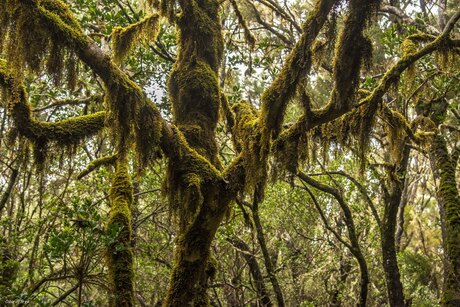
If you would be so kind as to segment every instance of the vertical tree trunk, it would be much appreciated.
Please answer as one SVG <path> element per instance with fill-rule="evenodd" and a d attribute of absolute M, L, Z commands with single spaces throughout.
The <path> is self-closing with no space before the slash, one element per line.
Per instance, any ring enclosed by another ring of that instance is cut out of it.
<path fill-rule="evenodd" d="M 338 269 L 339 275 L 338 282 L 335 286 L 334 290 L 332 291 L 331 298 L 330 307 L 341 307 L 342 305 L 342 299 L 341 295 L 343 292 L 345 285 L 347 279 L 351 271 L 352 267 L 350 260 L 347 255 L 340 254 L 340 258 L 339 265 L 339 271 Z"/>
<path fill-rule="evenodd" d="M 126 159 L 120 158 L 117 162 L 115 175 L 113 179 L 109 195 L 111 208 L 110 209 L 110 215 L 107 230 L 109 236 L 116 236 L 115 241 L 107 247 L 110 291 L 109 300 L 109 305 L 118 307 L 134 305 L 133 272 L 133 253 L 131 245 L 132 236 L 131 213 L 131 208 L 133 200 L 133 188 L 129 174 Z"/>
<path fill-rule="evenodd" d="M 402 195 L 400 203 L 398 209 L 398 217 L 396 229 L 396 252 L 400 252 L 401 250 L 401 242 L 404 232 L 404 228 L 405 220 L 404 215 L 405 209 L 407 205 L 410 192 L 409 191 L 409 184 L 408 177 L 406 177 L 405 181 Z"/>
<path fill-rule="evenodd" d="M 447 228 L 445 208 L 444 200 L 440 196 L 438 191 L 436 191 L 436 197 L 439 213 L 440 222 L 442 243 L 444 252 L 442 256 L 443 266 L 443 281 L 446 281 L 448 277 L 449 267 L 449 261 L 447 253 Z M 435 157 L 433 154 L 433 150 L 430 153 L 430 162 L 434 181 L 436 186 L 440 179 L 440 171 L 437 166 Z"/>
<path fill-rule="evenodd" d="M 439 134 L 435 136 L 430 152 L 430 157 L 432 161 L 432 165 L 436 168 L 438 177 L 434 171 L 437 180 L 437 199 L 441 201 L 440 206 L 444 208 L 446 226 L 445 233 L 445 240 L 444 244 L 448 262 L 447 265 L 443 289 L 442 304 L 445 306 L 460 306 L 460 199 L 455 178 L 455 173 L 456 165 L 452 160 L 447 150 L 446 142 L 443 136 Z"/>
<path fill-rule="evenodd" d="M 396 242 L 395 237 L 398 210 L 400 206 L 404 189 L 406 175 L 410 151 L 409 146 L 404 146 L 402 157 L 400 163 L 396 165 L 396 169 L 391 171 L 389 182 L 389 192 L 384 196 L 385 204 L 384 214 L 382 220 L 381 239 L 381 243 L 383 267 L 385 274 L 389 304 L 393 307 L 405 307 L 405 302 L 403 288 L 401 281 L 397 258 Z"/>
<path fill-rule="evenodd" d="M 228 201 L 219 196 L 219 183 L 209 175 L 221 168 L 219 164 L 215 130 L 218 122 L 220 99 L 220 91 L 217 77 L 222 58 L 223 48 L 223 40 L 220 20 L 218 12 L 220 0 L 179 0 L 182 12 L 177 22 L 179 28 L 178 57 L 169 80 L 169 91 L 173 108 L 174 122 L 185 138 L 190 149 L 185 152 L 176 152 L 176 159 L 170 159 L 168 171 L 167 186 L 171 205 L 179 217 L 180 226 L 175 255 L 175 264 L 164 306 L 209 306 L 209 299 L 206 292 L 208 278 L 214 275 L 215 268 L 210 258 L 210 247 L 216 231 L 228 207 Z"/>

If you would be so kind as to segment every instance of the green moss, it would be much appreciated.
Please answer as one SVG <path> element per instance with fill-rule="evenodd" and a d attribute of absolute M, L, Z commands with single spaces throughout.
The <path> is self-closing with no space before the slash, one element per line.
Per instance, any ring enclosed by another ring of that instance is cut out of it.
<path fill-rule="evenodd" d="M 116 160 L 117 160 L 118 156 L 117 154 L 113 154 L 96 159 L 90 162 L 86 168 L 80 173 L 78 174 L 77 179 L 81 179 L 93 171 L 101 167 L 102 166 L 115 164 Z"/>
<path fill-rule="evenodd" d="M 213 131 L 217 124 L 219 112 L 220 100 L 220 92 L 216 72 L 204 60 L 198 60 L 182 64 L 175 69 L 171 75 L 170 83 L 170 88 L 171 98 L 173 102 L 173 112 L 175 119 L 179 125 L 188 124 L 202 125 L 204 130 Z"/>
<path fill-rule="evenodd" d="M 436 134 L 434 137 L 430 152 L 439 173 L 440 180 L 437 189 L 437 196 L 441 199 L 445 209 L 446 225 L 446 236 L 445 249 L 449 263 L 448 268 L 447 277 L 444 283 L 444 292 L 442 298 L 442 302 L 444 306 L 457 306 L 460 301 L 460 209 L 460 198 L 455 178 L 456 174 L 455 170 L 456 168 L 447 150 L 446 141 L 442 135 Z"/>
<path fill-rule="evenodd" d="M 120 27 L 115 27 L 112 32 L 112 43 L 113 55 L 115 62 L 120 63 L 140 41 L 155 41 L 160 29 L 160 16 L 157 14 L 152 14 L 139 21 L 124 28 Z"/>
<path fill-rule="evenodd" d="M 264 162 L 265 157 L 263 155 L 260 148 L 262 134 L 260 126 L 259 112 L 248 102 L 243 100 L 231 106 L 235 116 L 235 123 L 233 130 L 234 145 L 241 152 L 245 165 L 245 181 L 244 189 L 248 194 L 252 195 L 257 187 L 259 192 L 259 196 L 262 197 L 267 176 L 267 166 Z"/>
<path fill-rule="evenodd" d="M 418 48 L 414 40 L 410 38 L 406 38 L 401 45 L 402 56 L 403 58 L 407 57 L 416 53 Z M 409 83 L 409 84 L 413 82 L 415 78 L 416 72 L 416 68 L 415 64 L 411 64 L 406 70 L 405 73 L 405 77 Z"/>
<path fill-rule="evenodd" d="M 111 290 L 111 306 L 133 306 L 134 302 L 133 281 L 134 277 L 133 266 L 133 252 L 131 246 L 132 231 L 131 220 L 131 208 L 133 200 L 133 186 L 127 168 L 127 162 L 120 159 L 117 163 L 116 172 L 109 191 L 110 207 L 109 220 L 107 224 L 108 233 L 117 235 L 114 242 L 109 245 L 107 252 L 109 275 L 109 279 Z"/>
<path fill-rule="evenodd" d="M 159 110 L 146 96 L 142 91 L 142 89 L 125 75 L 121 75 L 120 78 L 112 78 L 106 86 L 106 91 L 108 94 L 105 102 L 109 110 L 108 120 L 112 127 L 111 131 L 114 140 L 119 140 L 117 145 L 119 153 L 123 153 L 130 149 L 131 145 L 135 145 L 141 167 L 160 156 L 159 146 L 163 122 Z"/>
<path fill-rule="evenodd" d="M 203 156 L 199 154 L 196 150 L 189 146 L 184 136 L 175 126 L 173 129 L 177 139 L 179 151 L 176 158 L 169 162 L 168 177 L 166 182 L 165 191 L 168 196 L 169 202 L 174 212 L 183 219 L 183 223 L 189 222 L 195 215 L 200 208 L 204 201 L 204 196 L 207 190 L 207 187 L 211 187 L 221 181 L 222 177 L 220 171 Z"/>
<path fill-rule="evenodd" d="M 8 109 L 10 114 L 13 118 L 16 129 L 21 135 L 29 139 L 34 145 L 37 161 L 43 162 L 49 145 L 54 144 L 59 147 L 64 146 L 66 147 L 76 145 L 86 138 L 96 134 L 103 129 L 105 120 L 105 112 L 98 112 L 93 114 L 85 115 L 57 122 L 49 122 L 39 121 L 32 117 L 32 113 L 28 104 L 27 94 L 24 87 L 18 83 L 16 78 L 4 67 L 0 67 L 0 86 L 7 89 L 8 95 Z"/>
<path fill-rule="evenodd" d="M 61 78 L 64 72 L 68 75 L 75 75 L 76 66 L 68 63 L 74 60 L 74 52 L 75 42 L 80 42 L 81 46 L 87 42 L 79 25 L 73 18 L 72 14 L 65 4 L 58 0 L 44 0 L 31 4 L 26 4 L 21 2 L 7 1 L 8 10 L 4 10 L 0 16 L 0 22 L 7 30 L 2 32 L 0 51 L 6 54 L 10 67 L 14 67 L 13 75 L 21 78 L 28 69 L 38 73 L 46 66 L 49 73 L 56 84 L 60 84 Z M 63 31 L 66 35 L 62 35 Z"/>

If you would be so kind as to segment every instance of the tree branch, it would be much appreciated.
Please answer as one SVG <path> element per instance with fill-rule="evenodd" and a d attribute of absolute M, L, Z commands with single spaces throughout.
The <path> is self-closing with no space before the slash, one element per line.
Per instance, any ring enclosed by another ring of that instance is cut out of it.
<path fill-rule="evenodd" d="M 18 131 L 24 136 L 33 141 L 47 142 L 52 141 L 62 145 L 68 145 L 75 144 L 85 138 L 93 135 L 97 133 L 104 127 L 105 117 L 105 112 L 98 112 L 93 114 L 80 116 L 69 119 L 56 122 L 52 122 L 38 121 L 32 116 L 30 108 L 27 102 L 28 98 L 24 87 L 16 81 L 13 76 L 9 74 L 4 67 L 0 64 L 0 86 L 7 88 L 9 95 L 9 100 L 8 104 L 10 112 L 13 118 Z"/>

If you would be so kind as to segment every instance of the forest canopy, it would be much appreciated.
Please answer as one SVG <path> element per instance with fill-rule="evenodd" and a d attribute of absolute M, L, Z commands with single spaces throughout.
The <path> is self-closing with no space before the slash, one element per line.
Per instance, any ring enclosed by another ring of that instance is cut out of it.
<path fill-rule="evenodd" d="M 460 155 L 460 1 L 451 0 L 0 0 L 0 306 L 460 306 L 460 204 L 458 164 Z"/>

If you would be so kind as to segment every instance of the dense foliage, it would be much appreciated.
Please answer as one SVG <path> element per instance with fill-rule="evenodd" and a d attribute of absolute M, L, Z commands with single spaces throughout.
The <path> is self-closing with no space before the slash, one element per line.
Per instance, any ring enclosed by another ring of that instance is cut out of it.
<path fill-rule="evenodd" d="M 459 0 L 289 0 L 143 0 L 0 0 L 0 306 L 186 306 L 385 306 L 460 306 L 460 199 L 457 170 L 460 153 L 460 29 Z"/>

